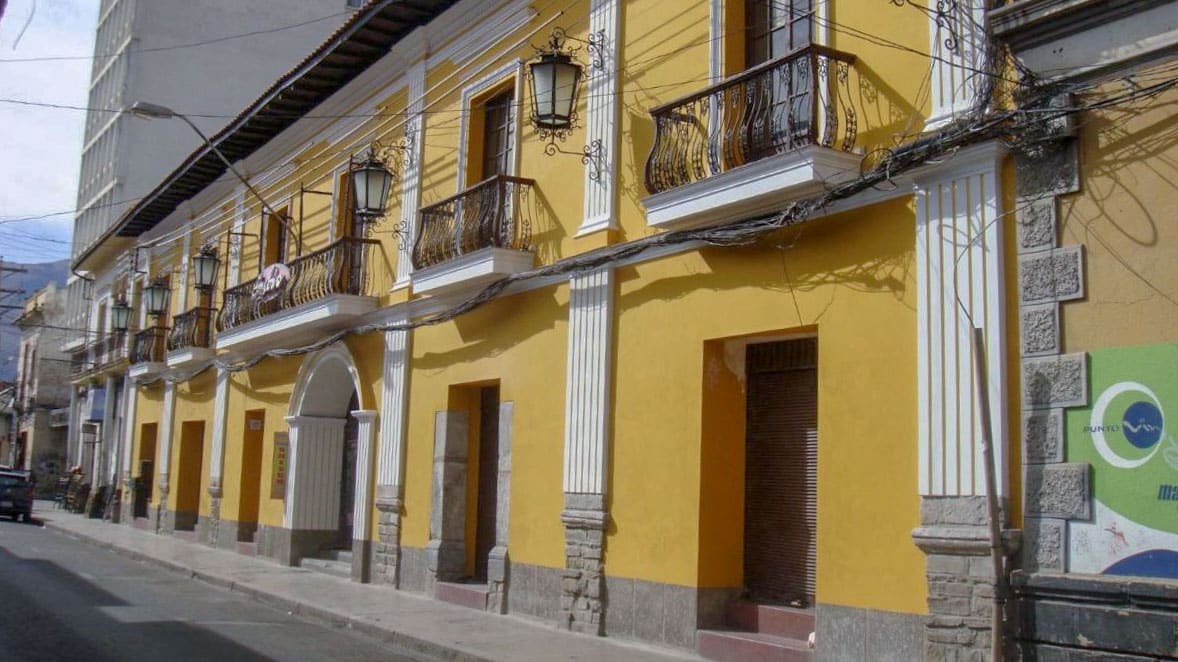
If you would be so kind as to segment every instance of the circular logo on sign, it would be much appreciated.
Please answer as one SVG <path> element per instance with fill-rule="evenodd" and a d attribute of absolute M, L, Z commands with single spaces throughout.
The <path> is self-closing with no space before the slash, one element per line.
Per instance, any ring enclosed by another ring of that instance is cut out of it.
<path fill-rule="evenodd" d="M 1088 430 L 1091 434 L 1094 446 L 1104 461 L 1117 468 L 1130 469 L 1142 466 L 1157 453 L 1164 430 L 1164 417 L 1159 400 L 1151 389 L 1137 382 L 1119 382 L 1110 386 L 1102 393 L 1093 406 Z"/>
<path fill-rule="evenodd" d="M 1122 423 L 1126 439 L 1134 446 L 1141 449 L 1149 449 L 1160 441 L 1163 427 L 1163 419 L 1160 409 L 1152 402 L 1138 401 L 1133 403 L 1125 410 Z"/>

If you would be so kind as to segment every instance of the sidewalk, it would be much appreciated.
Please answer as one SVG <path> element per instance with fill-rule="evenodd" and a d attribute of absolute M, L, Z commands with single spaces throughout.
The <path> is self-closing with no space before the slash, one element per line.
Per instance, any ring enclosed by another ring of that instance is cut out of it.
<path fill-rule="evenodd" d="M 701 659 L 688 653 L 658 649 L 628 642 L 563 632 L 541 622 L 485 613 L 382 586 L 365 584 L 208 547 L 169 536 L 156 535 L 124 525 L 95 520 L 53 509 L 52 502 L 37 502 L 34 514 L 46 527 L 189 576 L 246 595 L 271 606 L 339 627 L 346 627 L 427 657 L 458 661 L 551 661 L 555 660 L 659 662 Z"/>

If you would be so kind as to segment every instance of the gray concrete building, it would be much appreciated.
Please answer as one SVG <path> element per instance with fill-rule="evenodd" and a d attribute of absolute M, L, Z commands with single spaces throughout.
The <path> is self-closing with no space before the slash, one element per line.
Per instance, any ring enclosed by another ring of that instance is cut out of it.
<path fill-rule="evenodd" d="M 137 320 L 131 319 L 131 329 L 116 329 L 110 310 L 120 297 L 134 297 L 124 286 L 126 274 L 147 266 L 114 260 L 127 247 L 117 239 L 98 241 L 110 232 L 123 213 L 149 192 L 162 176 L 202 143 L 196 131 L 179 119 L 147 121 L 123 111 L 138 101 L 161 105 L 186 115 L 200 132 L 214 134 L 276 78 L 299 64 L 299 59 L 339 27 L 354 8 L 349 0 L 269 0 L 259 3 L 230 0 L 101 0 L 80 171 L 65 324 L 70 330 L 61 347 L 70 354 L 69 380 L 73 383 L 68 413 L 68 463 L 81 465 L 97 486 L 110 484 L 124 384 L 121 376 Z"/>

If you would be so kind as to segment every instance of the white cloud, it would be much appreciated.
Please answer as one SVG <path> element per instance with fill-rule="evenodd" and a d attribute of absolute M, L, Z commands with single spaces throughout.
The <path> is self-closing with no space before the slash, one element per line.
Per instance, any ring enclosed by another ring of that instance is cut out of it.
<path fill-rule="evenodd" d="M 14 45 L 34 5 L 33 0 L 10 0 L 0 24 L 0 97 L 75 106 L 86 106 L 99 0 L 37 0 L 35 14 L 14 51 Z M 76 194 L 85 115 L 83 111 L 0 104 L 0 220 L 36 216 L 74 209 L 77 205 Z M 36 262 L 57 259 L 69 255 L 68 245 L 59 242 L 69 240 L 73 218 L 72 213 L 47 219 L 17 223 L 0 223 L 0 256 L 13 261 Z M 2 60 L 51 57 L 84 55 L 86 59 L 28 62 L 6 62 Z"/>

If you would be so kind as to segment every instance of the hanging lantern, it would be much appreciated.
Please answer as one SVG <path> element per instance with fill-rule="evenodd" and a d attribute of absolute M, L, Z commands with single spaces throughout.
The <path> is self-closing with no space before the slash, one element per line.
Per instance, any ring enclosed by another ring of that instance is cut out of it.
<path fill-rule="evenodd" d="M 393 176 L 383 160 L 378 157 L 375 148 L 370 148 L 365 161 L 354 164 L 351 173 L 353 188 L 355 195 L 355 213 L 360 219 L 367 220 L 384 216 Z"/>
<path fill-rule="evenodd" d="M 145 288 L 143 293 L 147 312 L 151 315 L 156 316 L 164 315 L 167 311 L 170 290 L 166 278 L 160 277 L 153 281 L 152 284 Z"/>
<path fill-rule="evenodd" d="M 113 329 L 117 332 L 125 332 L 129 326 L 131 308 L 123 295 L 120 295 L 116 301 L 112 304 L 111 309 L 112 321 Z"/>
<path fill-rule="evenodd" d="M 556 29 L 553 33 L 547 45 L 538 49 L 538 58 L 528 63 L 532 92 L 532 122 L 542 134 L 550 132 L 557 133 L 566 132 L 573 128 L 580 80 L 583 74 L 583 67 L 573 59 L 572 52 L 563 48 L 566 37 L 562 30 Z"/>
<path fill-rule="evenodd" d="M 217 255 L 216 249 L 210 246 L 204 246 L 193 259 L 193 266 L 195 278 L 195 287 L 201 290 L 207 290 L 213 288 L 216 281 L 220 260 Z"/>

